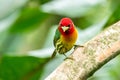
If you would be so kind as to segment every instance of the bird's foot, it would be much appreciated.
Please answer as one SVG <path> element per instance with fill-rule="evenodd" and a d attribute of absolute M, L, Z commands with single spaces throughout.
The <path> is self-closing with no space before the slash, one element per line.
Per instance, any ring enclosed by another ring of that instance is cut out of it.
<path fill-rule="evenodd" d="M 66 57 L 64 60 L 64 61 L 68 59 L 73 60 L 75 59 L 71 57 Z"/>
<path fill-rule="evenodd" d="M 69 57 L 65 54 L 62 54 L 66 57 L 64 60 L 68 59 L 75 60 L 71 57 Z"/>
<path fill-rule="evenodd" d="M 78 47 L 85 47 L 82 45 L 74 45 L 74 49 L 76 49 Z"/>

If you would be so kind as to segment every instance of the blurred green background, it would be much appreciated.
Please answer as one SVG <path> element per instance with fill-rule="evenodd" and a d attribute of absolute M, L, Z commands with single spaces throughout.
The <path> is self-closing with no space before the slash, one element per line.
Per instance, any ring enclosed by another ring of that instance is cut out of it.
<path fill-rule="evenodd" d="M 94 37 L 95 36 L 110 25 L 120 20 L 120 1 L 118 0 L 0 0 L 0 80 L 43 80 L 64 60 L 64 56 L 60 55 L 57 55 L 55 59 L 50 60 L 50 57 L 54 49 L 53 43 L 53 39 L 55 31 L 61 18 L 66 17 L 70 17 L 73 21 L 77 28 L 79 32 L 79 38 L 77 42 L 77 44 L 83 44 Z M 89 80 L 120 80 L 120 72 L 119 68 L 120 66 L 119 59 L 120 61 L 120 56 L 119 56 L 112 60 L 95 73 L 92 77 L 89 78 Z M 68 52 L 69 55 L 72 52 Z"/>

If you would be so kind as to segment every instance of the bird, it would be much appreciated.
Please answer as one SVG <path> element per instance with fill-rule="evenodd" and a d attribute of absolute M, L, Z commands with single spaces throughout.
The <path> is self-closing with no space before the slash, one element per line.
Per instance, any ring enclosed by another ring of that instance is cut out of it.
<path fill-rule="evenodd" d="M 51 58 L 54 58 L 55 57 L 57 53 L 62 54 L 67 58 L 67 55 L 65 53 L 72 49 L 72 48 L 75 44 L 78 37 L 78 32 L 73 22 L 70 18 L 64 17 L 66 18 L 62 18 L 59 23 L 58 28 L 56 30 L 53 42 L 55 49 L 52 54 Z"/>

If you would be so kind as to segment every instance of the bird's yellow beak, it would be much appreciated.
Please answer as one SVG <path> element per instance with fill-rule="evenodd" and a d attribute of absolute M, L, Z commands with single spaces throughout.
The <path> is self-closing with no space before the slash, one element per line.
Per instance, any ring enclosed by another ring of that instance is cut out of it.
<path fill-rule="evenodd" d="M 64 32 L 68 30 L 69 28 L 70 27 L 63 26 L 62 29 Z"/>

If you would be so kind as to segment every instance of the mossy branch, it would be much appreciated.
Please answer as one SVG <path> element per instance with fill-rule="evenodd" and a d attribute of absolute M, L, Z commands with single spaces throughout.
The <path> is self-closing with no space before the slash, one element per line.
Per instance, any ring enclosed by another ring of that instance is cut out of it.
<path fill-rule="evenodd" d="M 101 33 L 91 40 L 86 43 L 85 43 L 84 47 L 79 47 L 76 49 L 75 50 L 70 56 L 71 58 L 72 56 L 74 60 L 68 59 L 67 59 L 52 73 L 44 80 L 85 80 L 91 76 L 100 68 L 109 61 L 115 57 L 120 53 L 120 21 L 107 28 L 108 29 L 106 29 Z"/>

